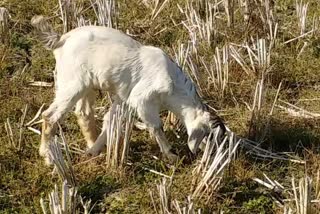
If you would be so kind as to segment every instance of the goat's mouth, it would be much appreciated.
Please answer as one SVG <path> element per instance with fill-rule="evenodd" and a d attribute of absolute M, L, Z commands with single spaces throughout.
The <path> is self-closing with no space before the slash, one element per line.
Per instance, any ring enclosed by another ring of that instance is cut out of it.
<path fill-rule="evenodd" d="M 200 143 L 199 143 L 192 145 L 189 143 L 188 145 L 191 152 L 195 155 L 196 155 L 201 143 L 203 142 L 201 140 Z"/>
<path fill-rule="evenodd" d="M 197 154 L 198 150 L 204 151 L 206 147 L 207 144 L 220 144 L 223 140 L 225 137 L 225 132 L 226 134 L 224 127 L 216 126 L 215 128 L 211 128 L 207 130 L 199 129 L 195 130 L 191 135 L 188 140 L 188 146 L 191 152 L 195 155 Z"/>

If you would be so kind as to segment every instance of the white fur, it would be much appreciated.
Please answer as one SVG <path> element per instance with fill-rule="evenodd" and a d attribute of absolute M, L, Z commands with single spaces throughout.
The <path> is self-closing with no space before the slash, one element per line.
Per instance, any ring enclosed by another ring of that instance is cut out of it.
<path fill-rule="evenodd" d="M 47 145 L 52 133 L 51 129 L 58 120 L 78 102 L 83 102 L 94 89 L 106 89 L 115 99 L 113 106 L 120 102 L 124 102 L 136 110 L 138 115 L 158 142 L 162 152 L 169 156 L 174 157 L 170 152 L 171 146 L 167 141 L 161 128 L 162 124 L 159 115 L 159 110 L 170 110 L 185 123 L 189 137 L 195 129 L 205 130 L 209 129 L 210 115 L 203 106 L 192 82 L 170 58 L 159 48 L 143 45 L 118 30 L 95 26 L 87 26 L 75 29 L 61 36 L 53 52 L 56 60 L 57 78 L 57 89 L 54 101 L 43 114 L 44 119 L 50 124 L 49 134 L 43 138 L 42 143 Z M 103 129 L 96 142 L 97 146 L 93 146 L 89 151 L 93 154 L 98 154 L 104 141 Z M 91 114 L 93 102 L 86 102 L 85 116 Z M 189 147 L 193 151 L 198 148 L 190 143 Z M 89 133 L 93 131 L 87 125 L 82 131 L 87 128 Z M 81 113 L 81 104 L 77 111 Z M 46 150 L 47 146 L 42 146 L 42 150 Z"/>

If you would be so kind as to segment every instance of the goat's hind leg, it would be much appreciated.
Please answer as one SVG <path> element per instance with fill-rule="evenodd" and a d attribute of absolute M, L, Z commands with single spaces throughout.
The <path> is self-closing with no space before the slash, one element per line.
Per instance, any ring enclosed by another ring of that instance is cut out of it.
<path fill-rule="evenodd" d="M 93 107 L 95 99 L 95 94 L 93 90 L 89 92 L 82 98 L 76 103 L 75 113 L 77 117 L 78 124 L 79 124 L 81 131 L 87 143 L 87 148 L 91 148 L 94 144 L 97 138 L 97 133 L 96 122 L 94 116 L 94 111 Z"/>
<path fill-rule="evenodd" d="M 42 113 L 42 118 L 43 120 L 42 127 L 41 144 L 39 150 L 39 154 L 44 157 L 47 164 L 50 165 L 52 162 L 50 158 L 49 151 L 49 146 L 57 127 L 57 122 L 61 119 L 63 115 L 71 109 L 79 99 L 83 92 L 83 88 L 79 88 L 80 84 L 73 84 L 77 87 L 68 87 L 66 91 L 61 89 L 56 91 L 56 96 L 53 102 L 49 107 L 49 108 Z"/>
<path fill-rule="evenodd" d="M 96 140 L 92 147 L 87 150 L 87 154 L 89 154 L 93 156 L 96 156 L 100 154 L 104 147 L 106 143 L 107 137 L 107 132 L 108 132 L 112 117 L 113 117 L 116 112 L 116 109 L 119 104 L 120 104 L 120 100 L 117 98 L 115 98 L 115 99 L 111 106 L 109 110 L 104 116 L 102 129 L 100 134 Z"/>
<path fill-rule="evenodd" d="M 39 152 L 40 156 L 44 157 L 45 159 L 46 164 L 48 165 L 52 164 L 51 157 L 50 159 L 49 152 L 49 145 L 51 140 L 55 133 L 57 128 L 57 124 L 55 123 L 52 124 L 50 121 L 50 115 L 54 110 L 54 102 L 47 110 L 42 113 L 42 118 L 43 122 L 42 123 L 41 142 L 39 149 Z"/>

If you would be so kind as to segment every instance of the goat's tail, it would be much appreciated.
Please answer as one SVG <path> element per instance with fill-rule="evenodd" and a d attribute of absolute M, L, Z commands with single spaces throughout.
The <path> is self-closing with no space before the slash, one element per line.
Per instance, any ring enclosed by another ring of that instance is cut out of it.
<path fill-rule="evenodd" d="M 53 30 L 52 26 L 51 26 L 46 18 L 40 15 L 36 16 L 34 16 L 31 20 L 31 25 L 35 27 L 37 29 L 40 41 L 42 42 L 47 49 L 52 50 L 62 46 L 64 42 L 60 42 L 60 37 L 61 37 L 58 33 Z"/>

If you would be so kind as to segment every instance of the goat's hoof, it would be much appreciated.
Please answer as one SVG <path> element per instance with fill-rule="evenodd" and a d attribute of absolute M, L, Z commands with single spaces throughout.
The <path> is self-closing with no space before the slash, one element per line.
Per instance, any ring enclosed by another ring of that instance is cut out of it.
<path fill-rule="evenodd" d="M 49 154 L 49 149 L 45 146 L 43 145 L 45 144 L 41 144 L 40 147 L 39 151 L 39 155 L 44 158 L 45 164 L 45 165 L 50 166 L 54 165 L 53 164 L 53 161 Z"/>
<path fill-rule="evenodd" d="M 171 152 L 166 154 L 165 153 L 165 157 L 169 162 L 171 164 L 175 164 L 179 159 L 178 155 L 175 154 Z"/>
<path fill-rule="evenodd" d="M 48 157 L 49 155 L 49 143 L 41 143 L 39 149 L 39 155 L 42 157 Z"/>
<path fill-rule="evenodd" d="M 44 157 L 45 165 L 48 166 L 52 166 L 54 164 L 52 159 L 49 155 Z"/>
<path fill-rule="evenodd" d="M 92 147 L 87 149 L 85 153 L 88 157 L 89 156 L 95 157 L 99 155 L 100 154 L 100 150 L 96 149 L 93 145 Z"/>

